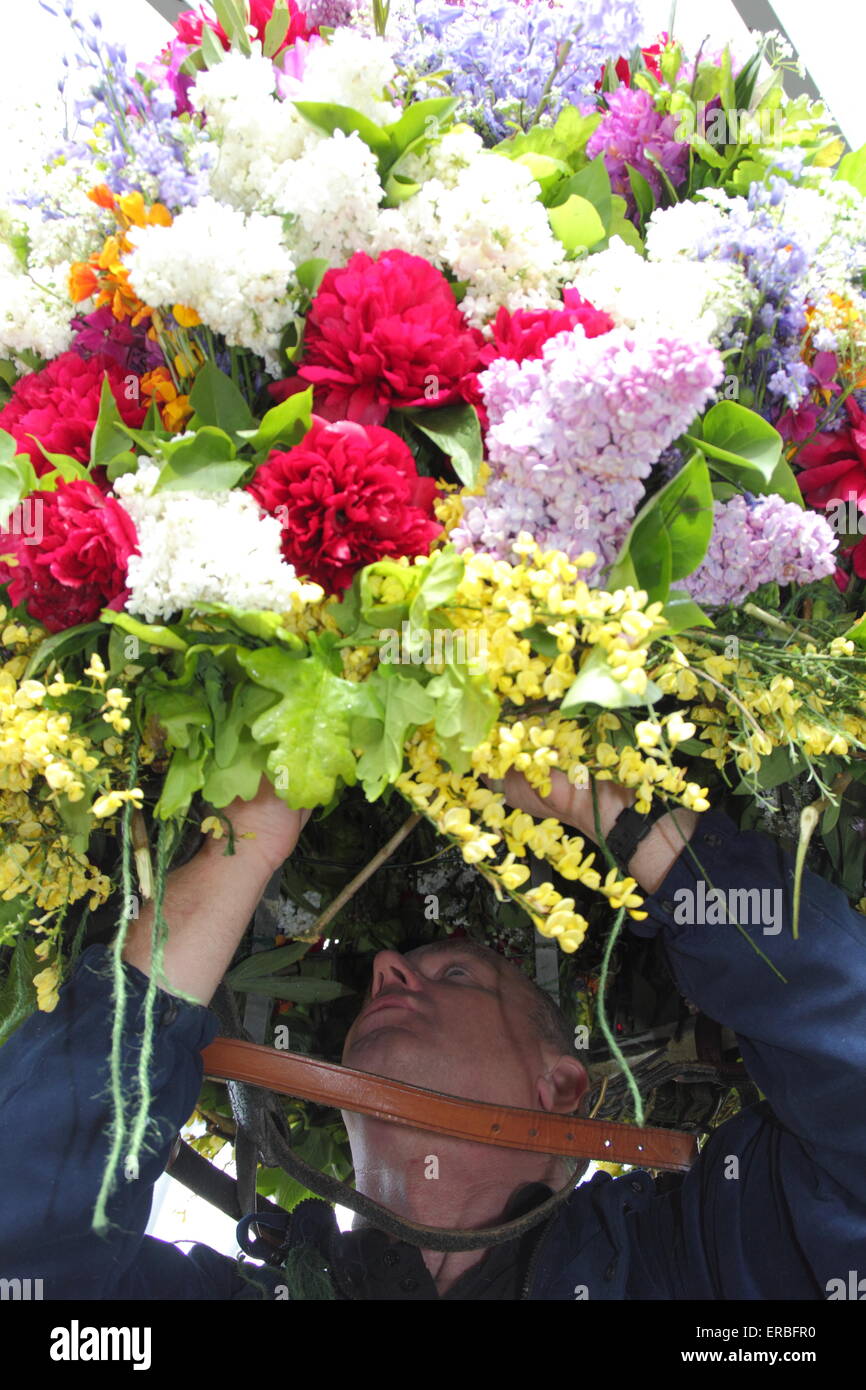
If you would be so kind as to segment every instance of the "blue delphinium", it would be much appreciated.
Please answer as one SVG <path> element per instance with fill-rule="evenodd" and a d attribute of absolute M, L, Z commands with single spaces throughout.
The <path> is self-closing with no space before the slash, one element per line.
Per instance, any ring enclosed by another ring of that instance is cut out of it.
<path fill-rule="evenodd" d="M 114 193 L 142 190 L 150 200 L 163 202 L 172 212 L 196 203 L 207 190 L 207 167 L 211 151 L 199 148 L 194 162 L 190 157 L 193 144 L 191 127 L 174 116 L 174 94 L 166 87 L 140 80 L 129 64 L 124 46 L 106 39 L 98 14 L 85 21 L 76 16 L 71 0 L 56 9 L 46 0 L 39 0 L 45 11 L 67 20 L 80 50 L 72 62 L 64 58 L 67 76 L 60 84 L 62 94 L 68 98 L 78 125 L 96 134 L 105 164 L 105 178 Z M 81 140 L 70 139 L 62 152 L 68 157 L 92 158 L 92 149 Z M 81 73 L 85 74 L 87 91 L 81 96 Z"/>
<path fill-rule="evenodd" d="M 784 197 L 784 181 L 771 179 L 771 186 L 752 184 L 747 200 L 735 199 L 720 212 L 717 224 L 706 234 L 698 248 L 698 258 L 737 262 L 760 296 L 749 320 L 739 320 L 726 338 L 725 347 L 739 349 L 739 359 L 735 360 L 741 400 L 774 421 L 786 407 L 795 408 L 808 394 L 811 374 L 800 353 L 807 328 L 806 293 L 807 255 L 771 212 Z"/>

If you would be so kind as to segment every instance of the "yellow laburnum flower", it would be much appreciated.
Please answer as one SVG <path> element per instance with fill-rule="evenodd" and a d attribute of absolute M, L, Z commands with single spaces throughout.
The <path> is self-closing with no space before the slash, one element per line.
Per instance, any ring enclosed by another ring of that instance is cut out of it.
<path fill-rule="evenodd" d="M 91 658 L 90 664 L 84 669 L 84 674 L 95 680 L 103 685 L 107 677 L 107 673 L 103 662 L 98 653 L 94 652 Z"/>
<path fill-rule="evenodd" d="M 33 977 L 33 982 L 36 989 L 38 1007 L 41 1011 L 48 1012 L 53 1011 L 59 1001 L 59 965 L 55 962 L 44 969 Z"/>
<path fill-rule="evenodd" d="M 693 738 L 696 732 L 696 725 L 683 719 L 681 712 L 677 710 L 668 716 L 665 722 L 665 730 L 668 740 L 675 745 Z"/>

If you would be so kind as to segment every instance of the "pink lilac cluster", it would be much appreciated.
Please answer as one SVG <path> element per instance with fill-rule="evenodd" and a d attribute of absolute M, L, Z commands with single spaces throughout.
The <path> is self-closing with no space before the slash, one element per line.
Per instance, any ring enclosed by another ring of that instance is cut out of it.
<path fill-rule="evenodd" d="M 634 215 L 636 207 L 629 179 L 629 165 L 638 171 L 649 183 L 657 203 L 662 201 L 662 183 L 658 166 L 664 170 L 675 189 L 685 181 L 688 172 L 689 144 L 674 137 L 679 124 L 678 116 L 656 112 L 652 96 L 642 89 L 623 86 L 606 94 L 608 110 L 599 126 L 590 137 L 586 151 L 590 160 L 602 153 L 613 191 L 626 198 L 630 215 Z"/>
<path fill-rule="evenodd" d="M 504 559 L 513 559 L 512 542 L 525 529 L 544 547 L 560 549 L 573 556 L 592 549 L 598 558 L 592 577 L 613 560 L 643 497 L 645 480 L 661 453 L 689 426 L 723 379 L 723 362 L 712 345 L 621 327 L 590 339 L 579 325 L 548 340 L 540 358 L 517 362 L 500 357 L 478 378 L 489 417 L 487 454 L 492 473 L 483 496 L 466 498 L 464 514 L 451 536 L 458 548 L 489 551 Z"/>
<path fill-rule="evenodd" d="M 681 583 L 698 603 L 710 607 L 736 605 L 766 583 L 803 584 L 829 576 L 836 568 L 835 554 L 837 539 L 827 521 L 816 512 L 805 510 L 777 495 L 756 498 L 746 493 L 714 504 L 714 525 L 708 551 L 700 567 Z"/>

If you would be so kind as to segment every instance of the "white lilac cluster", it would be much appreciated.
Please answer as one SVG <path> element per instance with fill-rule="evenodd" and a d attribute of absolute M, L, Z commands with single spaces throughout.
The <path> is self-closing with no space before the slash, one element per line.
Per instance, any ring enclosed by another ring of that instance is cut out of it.
<path fill-rule="evenodd" d="M 518 309 L 548 309 L 561 304 L 559 288 L 565 273 L 565 251 L 551 230 L 545 210 L 538 198 L 538 187 L 528 168 L 484 148 L 479 136 L 464 131 L 443 138 L 448 169 L 447 179 L 430 176 L 417 193 L 399 207 L 380 214 L 378 252 L 395 247 L 426 258 L 440 269 L 450 268 L 457 280 L 468 285 L 460 307 L 470 324 L 480 328 L 503 306 L 512 312 Z M 441 150 L 433 159 L 443 160 Z"/>
<path fill-rule="evenodd" d="M 479 379 L 490 421 L 486 443 L 492 474 L 483 497 L 466 498 L 463 517 L 451 537 L 459 549 L 486 550 L 506 559 L 513 558 L 512 544 L 522 530 L 531 532 L 542 547 L 562 549 L 572 557 L 591 549 L 598 558 L 592 576 L 614 559 L 643 495 L 645 478 L 664 449 L 690 424 L 722 379 L 722 362 L 718 352 L 705 341 L 656 335 L 650 330 L 617 328 L 589 340 L 580 326 L 549 339 L 539 360 L 496 359 Z"/>
<path fill-rule="evenodd" d="M 264 202 L 276 212 L 293 218 L 284 233 L 297 265 L 312 257 L 323 258 L 336 267 L 343 264 L 358 250 L 368 251 L 377 244 L 381 201 L 383 191 L 374 154 L 355 131 L 348 135 L 338 130 L 332 138 L 322 139 L 307 148 L 298 159 L 276 171 L 271 184 L 264 192 Z"/>
<path fill-rule="evenodd" d="M 19 371 L 29 370 L 28 365 L 20 354 L 34 352 L 47 359 L 52 359 L 68 348 L 72 338 L 67 287 L 69 264 L 29 271 L 9 243 L 0 241 L 0 358 L 10 359 Z"/>
<path fill-rule="evenodd" d="M 169 227 L 132 228 L 129 235 L 135 249 L 125 257 L 132 287 L 141 299 L 154 308 L 169 308 L 178 303 L 196 311 L 211 331 L 224 335 L 228 346 L 244 347 L 263 357 L 270 373 L 279 375 L 278 347 L 282 333 L 295 314 L 294 261 L 283 240 L 282 222 L 278 217 L 244 213 L 208 197 L 194 207 L 183 209 Z"/>
<path fill-rule="evenodd" d="M 836 566 L 835 555 L 837 539 L 827 521 L 816 512 L 806 510 L 775 495 L 757 498 L 750 495 L 738 495 L 727 501 L 714 503 L 713 531 L 707 553 L 700 567 L 680 583 L 698 603 L 709 607 L 737 605 L 765 583 L 803 584 L 832 575 Z"/>
<path fill-rule="evenodd" d="M 63 122 L 54 106 L 44 109 L 35 106 L 29 128 L 21 124 L 26 116 L 13 111 L 4 138 L 4 159 L 0 185 L 0 357 L 10 358 L 19 370 L 27 367 L 20 354 L 31 351 L 50 359 L 67 349 L 72 337 L 68 277 L 72 262 L 87 258 L 95 244 L 99 244 L 108 230 L 105 213 L 86 195 L 93 182 L 93 171 L 79 160 L 53 157 L 50 142 Z"/>
<path fill-rule="evenodd" d="M 277 518 L 262 515 L 256 501 L 246 491 L 209 492 L 165 491 L 150 496 L 161 469 L 157 463 L 148 463 L 116 480 L 113 490 L 135 524 L 140 553 L 129 557 L 127 583 L 130 593 L 126 609 L 150 622 L 167 619 L 199 603 L 219 603 L 238 609 L 290 612 L 300 603 L 318 601 L 324 594 L 318 585 L 300 583 L 293 568 L 281 555 L 281 527 Z"/>
<path fill-rule="evenodd" d="M 336 104 L 352 108 L 378 124 L 388 124 L 400 118 L 401 110 L 386 93 L 395 81 L 397 71 L 393 56 L 393 45 L 385 38 L 364 34 L 345 26 L 334 31 L 327 42 L 310 43 L 305 47 L 302 73 L 299 78 L 279 78 L 281 94 L 294 101 L 302 100 Z"/>
<path fill-rule="evenodd" d="M 206 118 L 206 135 L 218 145 L 218 156 L 210 175 L 211 192 L 217 199 L 247 212 L 270 211 L 261 192 L 277 184 L 280 177 L 288 181 L 288 166 L 302 154 L 308 143 L 318 143 L 317 135 L 289 101 L 284 101 L 277 95 L 275 67 L 271 61 L 256 53 L 246 56 L 232 50 L 216 66 L 200 74 L 190 93 L 190 103 Z"/>
<path fill-rule="evenodd" d="M 747 313 L 758 297 L 739 265 L 667 259 L 645 259 L 619 237 L 613 237 L 608 248 L 581 261 L 571 282 L 593 306 L 608 313 L 617 324 L 652 329 L 659 333 L 696 335 L 718 344 L 729 331 L 736 320 Z"/>

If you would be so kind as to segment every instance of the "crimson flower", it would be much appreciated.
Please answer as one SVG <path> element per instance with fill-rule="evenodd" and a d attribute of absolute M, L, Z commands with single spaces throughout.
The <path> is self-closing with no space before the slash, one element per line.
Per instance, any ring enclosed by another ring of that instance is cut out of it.
<path fill-rule="evenodd" d="M 69 483 L 59 482 L 56 492 L 36 492 L 15 510 L 0 533 L 0 556 L 14 556 L 14 566 L 0 559 L 0 583 L 7 583 L 11 604 L 25 607 L 30 616 L 52 633 L 95 620 L 104 607 L 120 609 L 127 597 L 126 580 L 128 557 L 137 550 L 137 532 L 130 516 L 114 498 L 104 494 L 89 481 L 77 480 Z M 27 525 L 17 525 L 16 512 L 26 510 Z"/>
<path fill-rule="evenodd" d="M 840 431 L 824 433 L 800 450 L 796 460 L 802 469 L 797 480 L 806 502 L 815 509 L 825 510 L 834 503 L 854 501 L 859 511 L 866 513 L 866 413 L 850 395 L 845 404 L 850 423 Z M 866 578 L 866 536 L 845 554 L 852 554 L 854 571 L 861 578 Z M 837 584 L 841 576 L 837 572 Z"/>
<path fill-rule="evenodd" d="M 484 340 L 480 332 L 469 327 L 444 276 L 424 258 L 391 249 L 375 260 L 363 252 L 356 252 L 345 267 L 328 270 L 307 316 L 302 364 L 295 378 L 278 384 L 273 394 L 283 397 L 313 385 L 316 413 L 331 421 L 346 419 L 367 425 L 381 425 L 392 407 L 441 407 L 459 399 L 459 389 L 466 375 L 475 369 Z"/>
<path fill-rule="evenodd" d="M 663 47 L 669 42 L 667 33 L 663 33 L 658 42 L 641 50 L 645 66 L 648 72 L 661 81 L 662 75 L 659 60 Z M 631 86 L 631 66 L 628 58 L 620 55 L 615 65 L 615 71 L 619 81 L 627 87 Z M 600 77 L 594 85 L 596 91 L 601 90 L 605 69 L 602 68 Z"/>
<path fill-rule="evenodd" d="M 84 463 L 89 460 L 93 429 L 98 416 L 103 379 L 106 375 L 121 417 L 129 427 L 140 428 L 147 413 L 141 401 L 139 378 L 133 373 L 125 372 L 113 358 L 101 354 L 84 359 L 76 351 L 67 351 L 39 371 L 25 375 L 14 386 L 11 399 L 0 412 L 0 427 L 15 438 L 19 452 L 29 455 L 39 476 L 52 468 L 40 450 L 36 440 L 51 452 L 66 454 Z"/>
<path fill-rule="evenodd" d="M 177 18 L 174 26 L 179 39 L 194 48 L 200 45 L 204 24 L 211 29 L 225 49 L 229 50 L 231 46 L 228 35 L 220 23 L 198 11 L 190 9 L 182 12 Z M 298 7 L 294 0 L 288 0 L 289 26 L 286 36 L 274 56 L 299 39 L 306 39 L 312 34 L 319 32 L 317 27 L 308 25 L 306 17 Z M 272 16 L 275 0 L 249 0 L 250 24 L 256 29 L 256 38 L 263 42 L 267 24 Z"/>
<path fill-rule="evenodd" d="M 426 553 L 442 528 L 433 516 L 432 506 L 436 491 L 435 479 L 418 477 L 410 449 L 395 433 L 376 425 L 363 426 L 350 421 L 330 422 L 317 416 L 301 443 L 286 452 L 274 451 L 258 469 L 248 490 L 266 513 L 278 516 L 282 525 L 282 553 L 299 574 L 316 582 L 332 595 L 348 588 L 357 570 L 377 560 Z"/>
<path fill-rule="evenodd" d="M 551 338 L 580 324 L 589 339 L 610 331 L 614 326 L 614 321 L 606 312 L 597 310 L 573 287 L 563 292 L 563 308 L 537 311 L 519 309 L 511 313 L 504 306 L 500 308 L 492 326 L 493 338 L 480 350 L 478 369 L 467 376 L 459 389 L 461 396 L 476 407 L 483 429 L 487 427 L 488 419 L 478 379 L 480 373 L 495 360 L 505 358 L 518 362 L 541 357 L 544 344 Z"/>

